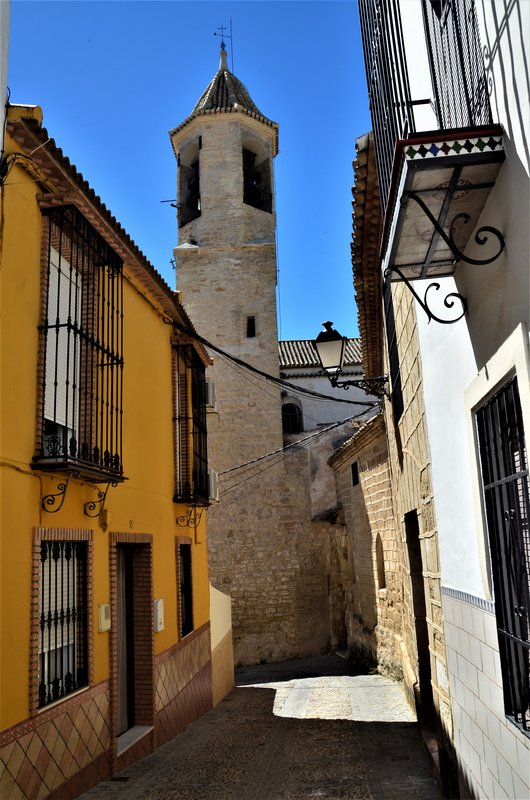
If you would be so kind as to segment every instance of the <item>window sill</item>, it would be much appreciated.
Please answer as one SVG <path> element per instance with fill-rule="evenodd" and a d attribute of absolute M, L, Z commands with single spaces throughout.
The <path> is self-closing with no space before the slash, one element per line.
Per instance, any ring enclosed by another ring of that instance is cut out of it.
<path fill-rule="evenodd" d="M 39 456 L 35 456 L 30 467 L 35 470 L 40 470 L 69 475 L 73 473 L 78 473 L 79 478 L 89 480 L 95 482 L 122 482 L 128 479 L 120 472 L 119 472 L 76 459 L 52 458 L 44 458 Z"/>
<path fill-rule="evenodd" d="M 37 708 L 36 711 L 37 715 L 43 714 L 51 710 L 56 708 L 62 704 L 67 702 L 75 698 L 84 693 L 91 688 L 88 684 L 58 699 L 43 706 Z"/>
<path fill-rule="evenodd" d="M 121 756 L 125 751 L 129 749 L 148 734 L 153 731 L 153 726 L 148 726 L 136 725 L 126 731 L 117 738 L 117 757 Z"/>

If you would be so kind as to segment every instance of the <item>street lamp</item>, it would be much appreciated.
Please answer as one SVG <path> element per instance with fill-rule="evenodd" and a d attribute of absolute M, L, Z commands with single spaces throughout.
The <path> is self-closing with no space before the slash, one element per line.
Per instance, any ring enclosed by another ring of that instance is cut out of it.
<path fill-rule="evenodd" d="M 331 384 L 335 388 L 343 388 L 347 390 L 351 386 L 361 388 L 369 394 L 381 397 L 386 395 L 385 385 L 388 380 L 386 376 L 357 380 L 338 380 L 342 372 L 347 340 L 337 331 L 333 329 L 333 323 L 328 321 L 323 323 L 324 331 L 320 332 L 314 341 L 314 345 L 322 367 Z"/>

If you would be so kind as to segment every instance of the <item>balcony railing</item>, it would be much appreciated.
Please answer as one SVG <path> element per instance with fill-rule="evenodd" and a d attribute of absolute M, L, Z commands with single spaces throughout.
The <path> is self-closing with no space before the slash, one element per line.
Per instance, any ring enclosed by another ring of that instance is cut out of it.
<path fill-rule="evenodd" d="M 386 206 L 392 171 L 396 141 L 407 137 L 411 132 L 416 130 L 415 126 L 399 7 L 397 0 L 361 0 L 359 6 L 362 38 L 377 161 L 379 183 L 382 203 Z"/>
<path fill-rule="evenodd" d="M 187 224 L 201 215 L 201 203 L 199 195 L 191 195 L 183 203 L 178 204 L 178 222 L 179 228 Z"/>
<path fill-rule="evenodd" d="M 475 4 L 475 0 L 446 0 L 442 14 L 430 0 L 423 0 L 424 23 L 439 125 L 441 129 L 464 128 L 491 124 L 492 120 L 483 55 L 482 55 Z"/>
<path fill-rule="evenodd" d="M 474 0 L 446 0 L 442 3 L 422 0 L 425 34 L 432 79 L 435 111 L 440 129 L 483 127 L 492 123 L 485 71 L 481 50 Z M 399 3 L 394 0 L 361 0 L 359 5 L 362 37 L 382 203 L 386 209 L 397 141 L 408 138 L 417 131 L 413 108 L 422 101 L 412 99 L 411 94 Z"/>

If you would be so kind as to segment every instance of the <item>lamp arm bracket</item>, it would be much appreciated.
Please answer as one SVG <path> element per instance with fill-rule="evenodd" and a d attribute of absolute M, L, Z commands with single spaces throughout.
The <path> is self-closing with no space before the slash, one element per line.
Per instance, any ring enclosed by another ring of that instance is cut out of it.
<path fill-rule="evenodd" d="M 330 378 L 331 385 L 335 388 L 341 388 L 348 390 L 351 386 L 363 389 L 366 393 L 374 395 L 379 398 L 387 395 L 386 385 L 388 382 L 388 375 L 356 380 L 345 380 L 341 381 L 336 377 Z"/>

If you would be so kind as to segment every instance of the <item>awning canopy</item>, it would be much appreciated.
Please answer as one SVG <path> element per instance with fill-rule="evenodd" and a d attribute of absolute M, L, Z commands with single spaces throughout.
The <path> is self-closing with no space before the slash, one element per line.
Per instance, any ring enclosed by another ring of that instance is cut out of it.
<path fill-rule="evenodd" d="M 385 278 L 392 281 L 421 279 L 451 275 L 460 260 L 473 264 L 486 264 L 495 260 L 504 247 L 504 240 L 499 231 L 486 224 L 475 233 L 475 241 L 483 247 L 480 259 L 472 259 L 464 255 L 465 248 L 476 227 L 505 157 L 502 128 L 498 126 L 477 130 L 436 131 L 429 134 L 420 134 L 398 143 L 394 164 L 393 188 L 386 216 L 386 244 L 383 266 Z"/>

